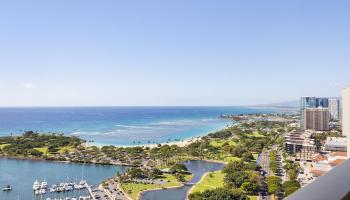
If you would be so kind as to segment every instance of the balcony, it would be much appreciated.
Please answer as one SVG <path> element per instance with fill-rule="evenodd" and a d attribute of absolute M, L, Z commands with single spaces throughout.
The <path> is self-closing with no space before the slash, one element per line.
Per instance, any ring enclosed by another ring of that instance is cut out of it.
<path fill-rule="evenodd" d="M 341 165 L 333 169 L 323 176 L 319 177 L 315 181 L 303 188 L 299 190 L 291 196 L 286 199 L 289 200 L 345 200 L 350 199 L 350 158 Z"/>

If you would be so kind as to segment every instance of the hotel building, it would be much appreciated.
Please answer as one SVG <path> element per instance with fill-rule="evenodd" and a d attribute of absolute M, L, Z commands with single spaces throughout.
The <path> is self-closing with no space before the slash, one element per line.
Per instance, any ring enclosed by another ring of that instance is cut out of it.
<path fill-rule="evenodd" d="M 339 99 L 329 99 L 329 110 L 331 118 L 331 120 L 339 120 L 340 116 L 339 114 L 340 108 L 340 103 Z"/>

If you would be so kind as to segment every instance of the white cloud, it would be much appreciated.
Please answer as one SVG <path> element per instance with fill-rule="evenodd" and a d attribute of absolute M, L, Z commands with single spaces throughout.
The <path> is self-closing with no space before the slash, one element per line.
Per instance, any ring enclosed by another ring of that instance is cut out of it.
<path fill-rule="evenodd" d="M 31 83 L 25 83 L 24 85 L 23 83 L 23 87 L 26 89 L 35 89 L 36 87 L 37 86 Z"/>

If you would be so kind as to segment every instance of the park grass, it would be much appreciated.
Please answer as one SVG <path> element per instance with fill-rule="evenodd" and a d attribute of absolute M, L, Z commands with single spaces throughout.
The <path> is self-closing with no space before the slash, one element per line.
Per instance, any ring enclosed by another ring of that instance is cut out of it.
<path fill-rule="evenodd" d="M 123 183 L 121 186 L 124 192 L 128 194 L 131 198 L 135 200 L 140 192 L 148 190 L 153 190 L 162 188 L 164 186 L 152 184 L 148 184 L 130 183 Z"/>
<path fill-rule="evenodd" d="M 257 160 L 259 156 L 259 155 L 260 154 L 254 153 L 252 154 L 255 160 Z"/>
<path fill-rule="evenodd" d="M 249 196 L 249 199 L 252 200 L 257 200 L 257 196 Z"/>
<path fill-rule="evenodd" d="M 11 144 L 0 144 L 0 149 L 2 149 L 7 146 Z"/>
<path fill-rule="evenodd" d="M 46 146 L 44 147 L 33 148 L 36 150 L 38 150 L 38 151 L 43 153 L 43 155 L 51 155 L 49 151 L 48 152 L 48 147 Z"/>
<path fill-rule="evenodd" d="M 248 137 L 252 137 L 261 138 L 265 137 L 265 136 L 261 134 L 257 131 L 252 132 L 254 133 L 248 135 Z"/>
<path fill-rule="evenodd" d="M 214 140 L 210 142 L 210 145 L 214 147 L 221 147 L 227 142 L 230 146 L 234 146 L 238 144 L 231 140 Z"/>
<path fill-rule="evenodd" d="M 224 178 L 225 174 L 224 173 L 220 171 L 215 171 L 217 172 L 211 172 L 204 177 L 198 184 L 196 184 L 191 192 L 192 193 L 199 192 L 201 193 L 205 191 L 206 190 L 210 190 L 222 187 L 224 186 Z"/>
<path fill-rule="evenodd" d="M 152 184 L 130 183 L 122 183 L 121 186 L 124 192 L 128 194 L 132 199 L 137 199 L 137 197 L 141 191 L 142 192 L 148 190 L 153 190 L 171 187 L 177 187 L 182 185 L 182 183 L 178 181 L 174 175 L 166 174 L 164 175 L 163 175 L 161 179 L 165 180 L 168 182 L 164 185 Z M 187 174 L 189 175 L 185 175 L 185 180 L 187 181 L 191 179 L 192 175 L 193 174 Z"/>
<path fill-rule="evenodd" d="M 239 161 L 242 159 L 237 157 L 231 156 L 224 156 L 220 158 L 222 159 L 221 160 L 225 161 L 223 162 L 228 162 Z"/>

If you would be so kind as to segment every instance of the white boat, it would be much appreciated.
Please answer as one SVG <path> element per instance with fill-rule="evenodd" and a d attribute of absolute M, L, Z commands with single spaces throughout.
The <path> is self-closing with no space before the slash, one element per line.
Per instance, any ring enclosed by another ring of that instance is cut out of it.
<path fill-rule="evenodd" d="M 4 189 L 3 187 L 3 191 L 11 191 L 12 189 L 10 185 L 7 185 Z"/>
<path fill-rule="evenodd" d="M 33 190 L 38 190 L 40 187 L 40 183 L 36 180 L 33 184 Z"/>
<path fill-rule="evenodd" d="M 78 183 L 81 185 L 85 185 L 86 183 L 86 181 L 84 180 L 82 180 Z"/>
<path fill-rule="evenodd" d="M 46 189 L 48 184 L 47 183 L 45 179 L 44 180 L 41 184 L 41 188 L 44 189 Z"/>

